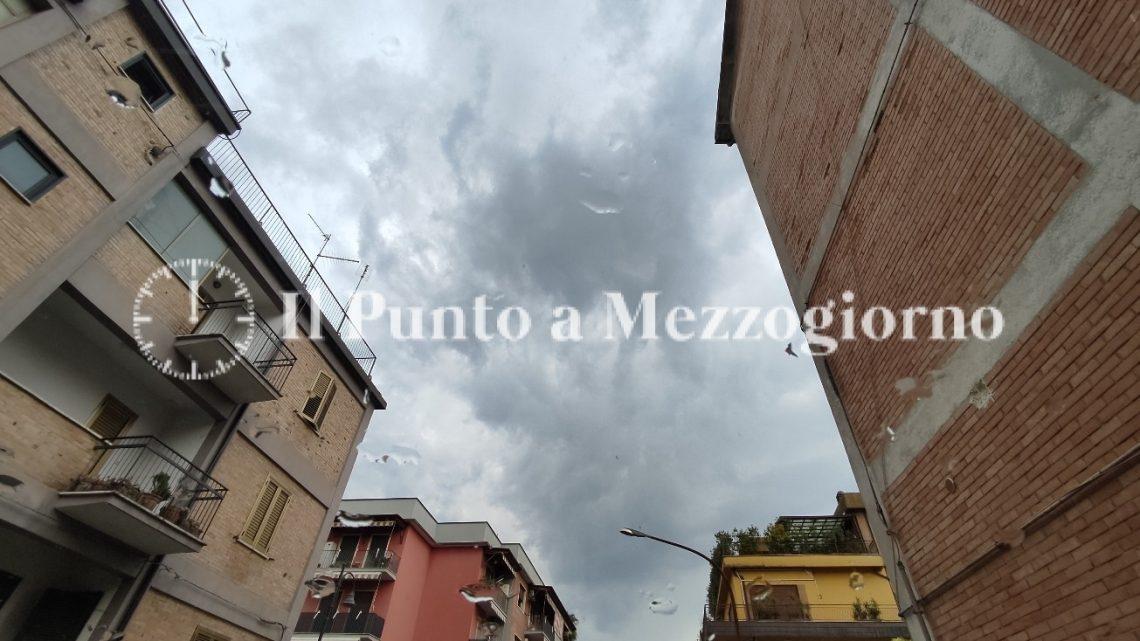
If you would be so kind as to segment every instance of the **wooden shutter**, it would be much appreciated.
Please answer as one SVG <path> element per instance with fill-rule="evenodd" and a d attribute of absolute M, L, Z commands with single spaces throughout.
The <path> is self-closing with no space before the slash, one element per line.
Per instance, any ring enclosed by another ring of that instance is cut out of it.
<path fill-rule="evenodd" d="M 114 438 L 118 436 L 137 419 L 137 415 L 128 407 L 112 395 L 108 394 L 103 399 L 92 416 L 87 427 L 101 438 L 106 439 Z"/>
<path fill-rule="evenodd" d="M 244 542 L 260 552 L 268 554 L 268 548 L 275 530 L 280 521 L 290 495 L 277 483 L 269 478 L 262 487 L 261 491 L 247 520 L 245 528 L 239 538 Z"/>
<path fill-rule="evenodd" d="M 230 638 L 209 630 L 205 629 L 201 627 L 197 627 L 190 641 L 231 641 Z"/>
<path fill-rule="evenodd" d="M 311 388 L 305 403 L 299 413 L 301 417 L 315 427 L 319 427 L 327 412 L 328 406 L 336 390 L 336 386 L 331 376 L 322 371 L 318 375 Z"/>

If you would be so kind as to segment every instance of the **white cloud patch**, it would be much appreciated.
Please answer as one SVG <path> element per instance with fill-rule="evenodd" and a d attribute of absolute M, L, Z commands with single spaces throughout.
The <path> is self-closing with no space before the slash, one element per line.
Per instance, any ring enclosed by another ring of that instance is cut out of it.
<path fill-rule="evenodd" d="M 581 619 L 584 639 L 689 641 L 699 627 L 708 570 L 696 556 L 616 534 L 625 525 L 710 549 L 714 531 L 765 523 L 779 513 L 831 512 L 835 491 L 854 486 L 810 359 L 787 357 L 778 343 L 553 343 L 545 332 L 553 305 L 581 306 L 586 327 L 598 327 L 602 291 L 621 291 L 629 301 L 656 289 L 666 305 L 789 305 L 790 301 L 737 150 L 712 144 L 724 1 L 543 2 L 354 0 L 323 8 L 262 0 L 191 0 L 210 36 L 227 41 L 232 74 L 254 110 L 237 143 L 308 249 L 321 243 L 309 213 L 334 237 L 327 253 L 361 259 L 373 267 L 366 287 L 382 292 L 390 305 L 463 305 L 481 293 L 530 310 L 536 331 L 518 344 L 397 343 L 380 323 L 366 329 L 379 358 L 374 375 L 391 406 L 375 418 L 361 449 L 376 456 L 395 446 L 418 452 L 418 465 L 358 461 L 349 496 L 419 496 L 439 519 L 488 519 L 502 537 L 523 542 L 542 575 Z M 344 293 L 356 283 L 356 266 L 326 262 L 326 275 Z M 677 605 L 672 614 L 651 612 L 650 593 Z"/>

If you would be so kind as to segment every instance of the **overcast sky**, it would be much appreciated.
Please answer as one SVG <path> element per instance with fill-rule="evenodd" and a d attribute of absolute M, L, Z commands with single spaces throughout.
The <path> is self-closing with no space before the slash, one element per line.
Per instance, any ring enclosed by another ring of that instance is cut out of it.
<path fill-rule="evenodd" d="M 237 144 L 312 253 L 321 242 L 307 212 L 334 236 L 327 253 L 360 258 L 372 267 L 366 285 L 399 306 L 472 305 L 473 297 L 486 293 L 494 306 L 521 305 L 535 317 L 535 331 L 519 343 L 412 343 L 392 341 L 384 324 L 365 328 L 379 359 L 374 375 L 390 406 L 373 420 L 362 449 L 371 454 L 398 453 L 386 463 L 359 459 L 348 489 L 349 497 L 417 496 L 440 520 L 488 520 L 504 540 L 522 542 L 544 578 L 581 619 L 582 640 L 692 641 L 699 626 L 709 568 L 683 552 L 616 534 L 626 524 L 708 550 L 716 530 L 765 523 L 781 513 L 831 513 L 836 491 L 855 489 L 834 425 L 809 359 L 788 357 L 779 343 L 551 342 L 547 330 L 553 305 L 576 305 L 599 323 L 603 291 L 661 291 L 662 305 L 791 305 L 774 253 L 737 150 L 712 144 L 724 1 L 460 1 L 285 3 L 263 0 L 190 0 L 209 37 L 225 41 L 232 74 L 253 109 Z M 346 291 L 356 280 L 351 267 L 326 263 L 331 278 Z M 652 598 L 675 600 L 674 614 L 651 613 Z"/>

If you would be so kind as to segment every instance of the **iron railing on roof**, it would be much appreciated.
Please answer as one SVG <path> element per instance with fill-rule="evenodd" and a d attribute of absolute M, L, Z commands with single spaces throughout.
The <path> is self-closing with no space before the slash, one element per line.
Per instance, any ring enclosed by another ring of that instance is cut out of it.
<path fill-rule="evenodd" d="M 232 115 L 238 123 L 244 121 L 252 112 L 229 72 L 227 68 L 228 64 L 223 63 L 219 71 L 225 78 L 226 83 L 232 90 L 232 95 L 223 97 Z M 166 14 L 169 20 L 184 41 L 189 45 L 190 41 L 174 13 L 170 9 L 167 0 L 158 0 L 158 4 Z M 206 34 L 186 0 L 179 1 L 190 20 L 203 38 L 207 38 Z M 205 66 L 198 60 L 199 65 L 213 83 L 214 74 L 206 70 Z M 197 59 L 197 54 L 191 46 L 190 51 Z"/>
<path fill-rule="evenodd" d="M 215 162 L 234 186 L 234 192 L 255 215 L 268 236 L 307 290 L 322 314 L 328 319 L 363 370 L 370 376 L 377 357 L 358 329 L 349 320 L 345 309 L 281 215 L 231 139 L 221 137 L 208 144 L 207 149 Z M 251 114 L 251 110 L 227 69 L 224 63 L 219 70 L 233 91 L 233 96 L 225 98 L 235 119 L 240 123 Z M 159 0 L 160 5 L 185 42 L 190 42 L 166 0 Z M 183 10 L 200 34 L 206 38 L 206 33 L 186 0 L 180 0 Z M 213 80 L 213 74 L 202 66 L 202 70 Z M 197 60 L 197 53 L 191 52 Z"/>
<path fill-rule="evenodd" d="M 215 163 L 234 187 L 231 196 L 237 195 L 254 215 L 267 235 L 306 289 L 321 312 L 339 334 L 346 346 L 365 372 L 371 375 L 376 359 L 375 353 L 349 318 L 346 310 L 282 216 L 254 174 L 232 140 L 219 137 L 208 145 L 207 150 Z"/>

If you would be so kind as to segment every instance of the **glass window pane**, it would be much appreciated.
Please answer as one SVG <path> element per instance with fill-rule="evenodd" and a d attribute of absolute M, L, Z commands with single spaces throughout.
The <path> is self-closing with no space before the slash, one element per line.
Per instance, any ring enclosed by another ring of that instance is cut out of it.
<path fill-rule="evenodd" d="M 170 262 L 174 262 L 180 259 L 201 259 L 213 262 L 219 260 L 226 250 L 226 244 L 210 223 L 203 216 L 198 216 L 195 220 L 177 239 L 163 255 Z M 193 278 L 188 267 L 175 270 L 187 281 Z M 199 270 L 195 278 L 200 279 L 206 275 Z"/>
<path fill-rule="evenodd" d="M 0 175 L 20 193 L 28 196 L 35 186 L 46 180 L 50 179 L 53 174 L 46 168 L 21 144 L 17 138 L 12 138 L 0 148 Z"/>
<path fill-rule="evenodd" d="M 168 184 L 149 201 L 133 219 L 136 227 L 159 254 L 165 254 L 166 250 L 185 229 L 200 215 L 198 209 L 178 184 L 172 182 Z"/>

